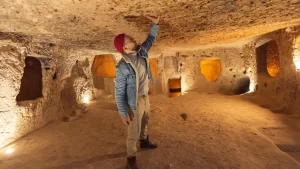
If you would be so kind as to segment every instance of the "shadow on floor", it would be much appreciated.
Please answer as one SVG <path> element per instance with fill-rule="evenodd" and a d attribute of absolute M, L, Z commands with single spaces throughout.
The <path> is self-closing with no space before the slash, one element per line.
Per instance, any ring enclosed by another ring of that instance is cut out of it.
<path fill-rule="evenodd" d="M 80 161 L 76 161 L 66 164 L 62 164 L 64 165 L 48 168 L 44 168 L 47 169 L 67 169 L 82 168 L 86 168 L 87 165 L 91 165 L 91 164 L 99 162 L 105 160 L 115 159 L 118 158 L 122 158 L 126 157 L 126 152 L 122 152 L 124 153 L 110 154 L 106 154 L 98 156 L 88 159 Z M 127 167 L 120 167 L 122 168 L 117 168 L 120 169 L 124 169 Z"/>
<path fill-rule="evenodd" d="M 286 153 L 297 161 L 300 162 L 300 145 L 289 145 L 281 144 L 277 144 L 277 147 L 282 151 Z"/>
<path fill-rule="evenodd" d="M 281 150 L 285 152 L 300 152 L 300 145 L 291 145 L 281 144 L 277 144 L 277 147 Z"/>
<path fill-rule="evenodd" d="M 249 93 L 242 95 L 241 98 L 252 103 L 270 111 L 277 114 L 290 114 L 288 113 L 289 111 L 288 106 L 284 104 L 281 102 L 279 102 L 268 96 L 263 95 L 258 93 Z"/>
<path fill-rule="evenodd" d="M 261 129 L 260 128 L 260 132 L 266 136 L 270 139 L 271 139 L 274 144 L 283 152 L 284 152 L 293 158 L 297 161 L 300 162 L 300 134 L 299 130 L 295 130 L 288 126 L 289 125 L 284 126 L 280 125 L 282 126 L 265 127 Z M 287 115 L 286 118 L 288 117 Z"/>
<path fill-rule="evenodd" d="M 99 101 L 94 104 L 97 108 L 99 108 L 108 110 L 117 111 L 118 111 L 116 103 L 112 103 L 104 101 Z"/>

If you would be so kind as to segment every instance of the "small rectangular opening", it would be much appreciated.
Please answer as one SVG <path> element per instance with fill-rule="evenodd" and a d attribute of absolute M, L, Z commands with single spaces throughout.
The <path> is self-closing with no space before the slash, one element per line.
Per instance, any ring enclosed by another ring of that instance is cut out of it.
<path fill-rule="evenodd" d="M 169 97 L 176 97 L 181 95 L 181 80 L 180 78 L 178 79 L 169 79 Z"/>

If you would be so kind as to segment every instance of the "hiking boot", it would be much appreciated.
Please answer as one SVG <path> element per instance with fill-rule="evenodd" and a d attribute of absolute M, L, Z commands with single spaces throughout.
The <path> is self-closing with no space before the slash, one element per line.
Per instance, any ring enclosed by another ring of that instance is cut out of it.
<path fill-rule="evenodd" d="M 136 162 L 136 156 L 131 156 L 133 157 L 128 157 L 127 160 L 127 169 L 138 169 L 139 168 Z"/>
<path fill-rule="evenodd" d="M 140 148 L 153 149 L 157 148 L 158 147 L 157 144 L 155 144 L 150 141 L 149 142 L 149 138 L 148 135 L 146 140 L 140 140 Z"/>

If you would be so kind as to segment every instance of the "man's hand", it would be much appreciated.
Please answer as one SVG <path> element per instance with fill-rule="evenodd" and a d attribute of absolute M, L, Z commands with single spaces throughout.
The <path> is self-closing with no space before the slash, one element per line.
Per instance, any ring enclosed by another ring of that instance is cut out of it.
<path fill-rule="evenodd" d="M 150 20 L 155 24 L 158 24 L 160 19 L 160 16 L 156 17 L 150 16 L 151 15 L 146 15 L 145 17 Z"/>
<path fill-rule="evenodd" d="M 124 118 L 122 118 L 122 120 L 126 127 L 128 127 L 130 123 L 130 117 L 128 116 Z"/>

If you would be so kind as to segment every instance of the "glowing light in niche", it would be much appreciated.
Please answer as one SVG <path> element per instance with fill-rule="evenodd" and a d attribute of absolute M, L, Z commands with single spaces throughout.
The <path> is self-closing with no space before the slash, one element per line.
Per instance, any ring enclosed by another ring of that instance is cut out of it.
<path fill-rule="evenodd" d="M 14 148 L 10 147 L 5 150 L 5 154 L 9 154 L 8 155 L 13 153 L 15 151 Z"/>
<path fill-rule="evenodd" d="M 297 70 L 298 72 L 300 68 L 300 56 L 295 56 L 293 60 L 296 68 Z"/>
<path fill-rule="evenodd" d="M 249 92 L 247 93 L 251 93 L 255 91 L 255 83 L 252 81 L 250 81 Z"/>
<path fill-rule="evenodd" d="M 182 95 L 186 94 L 188 92 L 186 92 L 188 89 L 188 85 L 186 81 L 184 80 L 187 80 L 183 77 L 181 77 L 181 89 Z"/>
<path fill-rule="evenodd" d="M 250 72 L 252 72 L 252 68 L 250 66 L 247 70 L 248 74 L 248 76 L 250 79 L 249 91 L 246 93 L 251 93 L 255 92 L 255 90 L 256 84 L 257 84 L 255 79 L 254 78 L 253 73 Z"/>
<path fill-rule="evenodd" d="M 181 88 L 183 94 L 186 90 L 186 84 L 185 83 L 181 81 Z"/>
<path fill-rule="evenodd" d="M 293 45 L 293 54 L 292 52 L 293 56 L 293 61 L 296 68 L 296 71 L 300 71 L 300 37 L 296 37 L 298 38 L 294 38 Z"/>
<path fill-rule="evenodd" d="M 90 103 L 90 97 L 88 95 L 84 95 L 82 99 L 82 102 L 87 104 Z"/>

